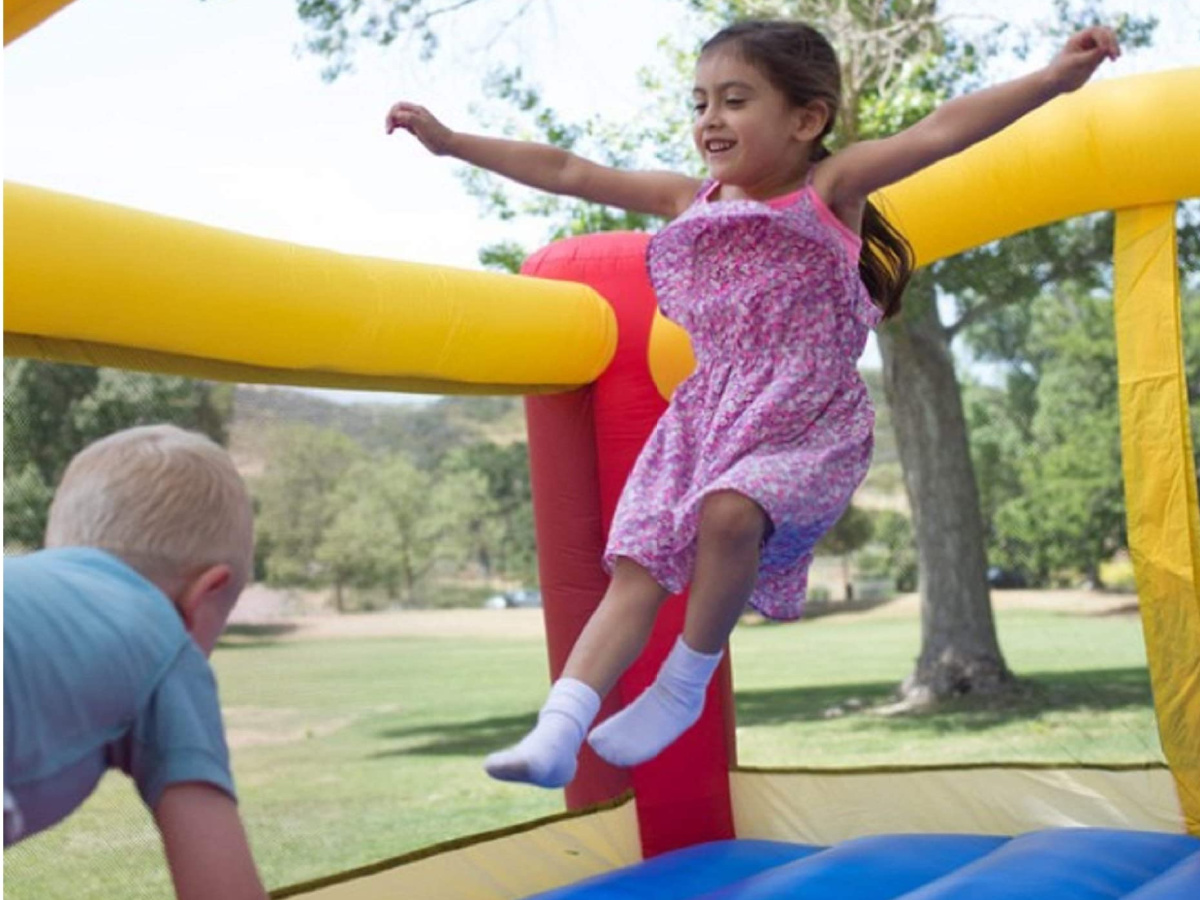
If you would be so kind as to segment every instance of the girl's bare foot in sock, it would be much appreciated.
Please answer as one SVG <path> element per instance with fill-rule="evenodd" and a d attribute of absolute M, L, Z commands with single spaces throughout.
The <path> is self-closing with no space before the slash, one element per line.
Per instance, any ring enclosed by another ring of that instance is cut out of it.
<path fill-rule="evenodd" d="M 637 765 L 656 756 L 696 722 L 703 708 L 706 689 L 723 653 L 703 654 L 690 649 L 680 636 L 653 683 L 632 703 L 594 729 L 588 737 L 588 742 L 600 757 L 614 765 L 625 767 Z"/>
<path fill-rule="evenodd" d="M 516 745 L 488 756 L 483 766 L 490 776 L 499 780 L 521 782 L 549 788 L 563 787 L 573 779 L 577 765 L 577 757 L 585 735 L 599 708 L 600 698 L 589 685 L 575 679 L 564 678 L 555 683 L 532 731 Z"/>

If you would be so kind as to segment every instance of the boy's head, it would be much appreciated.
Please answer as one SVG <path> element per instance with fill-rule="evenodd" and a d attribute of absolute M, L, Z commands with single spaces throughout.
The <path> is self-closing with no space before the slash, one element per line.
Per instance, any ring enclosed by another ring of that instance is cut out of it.
<path fill-rule="evenodd" d="M 45 540 L 46 547 L 91 546 L 115 554 L 163 590 L 177 604 L 188 630 L 205 651 L 210 653 L 238 596 L 250 577 L 253 560 L 253 521 L 249 495 L 227 452 L 205 436 L 166 424 L 126 429 L 95 442 L 76 455 L 66 469 L 51 506 Z"/>

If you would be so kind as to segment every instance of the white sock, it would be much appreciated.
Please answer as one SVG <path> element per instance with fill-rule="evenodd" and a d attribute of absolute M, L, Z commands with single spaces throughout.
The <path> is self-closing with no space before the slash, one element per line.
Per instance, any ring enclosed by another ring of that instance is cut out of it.
<path fill-rule="evenodd" d="M 553 685 L 533 730 L 516 745 L 488 756 L 483 766 L 490 776 L 499 780 L 522 782 L 549 788 L 563 787 L 575 776 L 578 754 L 587 730 L 598 712 L 601 700 L 598 694 L 584 682 L 570 678 L 561 678 Z"/>
<path fill-rule="evenodd" d="M 680 636 L 661 668 L 654 682 L 630 705 L 595 728 L 588 737 L 588 742 L 598 755 L 613 765 L 627 767 L 639 764 L 656 756 L 696 722 L 703 710 L 706 688 L 724 653 L 704 654 L 690 649 Z"/>

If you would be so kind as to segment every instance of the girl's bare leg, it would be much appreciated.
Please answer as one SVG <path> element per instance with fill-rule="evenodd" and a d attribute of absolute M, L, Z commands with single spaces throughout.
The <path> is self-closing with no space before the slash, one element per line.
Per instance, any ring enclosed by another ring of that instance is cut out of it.
<path fill-rule="evenodd" d="M 518 745 L 490 755 L 485 762 L 487 772 L 497 779 L 535 784 L 545 787 L 562 787 L 574 777 L 579 749 L 604 697 L 642 650 L 667 593 L 638 563 L 622 558 L 617 560 L 608 591 L 578 637 L 559 680 L 554 684 L 534 728 Z"/>
<path fill-rule="evenodd" d="M 701 511 L 696 562 L 683 633 L 660 670 L 655 682 L 633 703 L 592 731 L 587 740 L 600 756 L 615 765 L 632 766 L 654 757 L 695 723 L 702 711 L 706 688 L 722 656 L 724 646 L 755 586 L 763 539 L 770 523 L 760 506 L 738 493 L 727 491 L 707 496 Z"/>
<path fill-rule="evenodd" d="M 602 697 L 606 696 L 619 677 L 640 654 L 648 639 L 660 608 L 668 593 L 640 564 L 626 558 L 618 558 L 614 566 L 612 581 L 603 599 L 588 621 L 572 649 L 561 675 L 585 682 Z"/>

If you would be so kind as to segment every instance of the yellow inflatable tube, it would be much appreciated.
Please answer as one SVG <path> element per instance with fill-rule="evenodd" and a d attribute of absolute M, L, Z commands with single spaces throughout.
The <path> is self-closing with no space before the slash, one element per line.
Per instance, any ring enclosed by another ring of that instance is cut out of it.
<path fill-rule="evenodd" d="M 6 45 L 38 25 L 43 21 L 69 4 L 73 0 L 5 0 L 4 5 L 4 44 Z"/>
<path fill-rule="evenodd" d="M 920 266 L 1019 232 L 1086 213 L 1160 204 L 1200 195 L 1200 116 L 1193 111 L 1200 92 L 1200 68 L 1189 68 L 1098 82 L 1075 93 L 1059 97 L 992 138 L 889 187 L 875 198 L 913 245 Z M 695 363 L 685 333 L 658 313 L 652 330 L 649 355 L 654 381 L 665 398 L 691 371 Z"/>
<path fill-rule="evenodd" d="M 1098 82 L 1075 93 L 1059 97 L 988 140 L 882 191 L 884 204 L 913 245 L 920 266 L 1024 230 L 1090 212 L 1171 202 L 1200 195 L 1200 116 L 1195 113 L 1196 98 L 1200 96 L 1200 68 L 1188 68 Z"/>
<path fill-rule="evenodd" d="M 431 392 L 527 393 L 562 390 L 591 382 L 606 368 L 616 346 L 616 322 L 608 302 L 583 285 L 353 256 L 257 238 L 20 185 L 5 185 L 5 353 L 228 379 Z"/>

